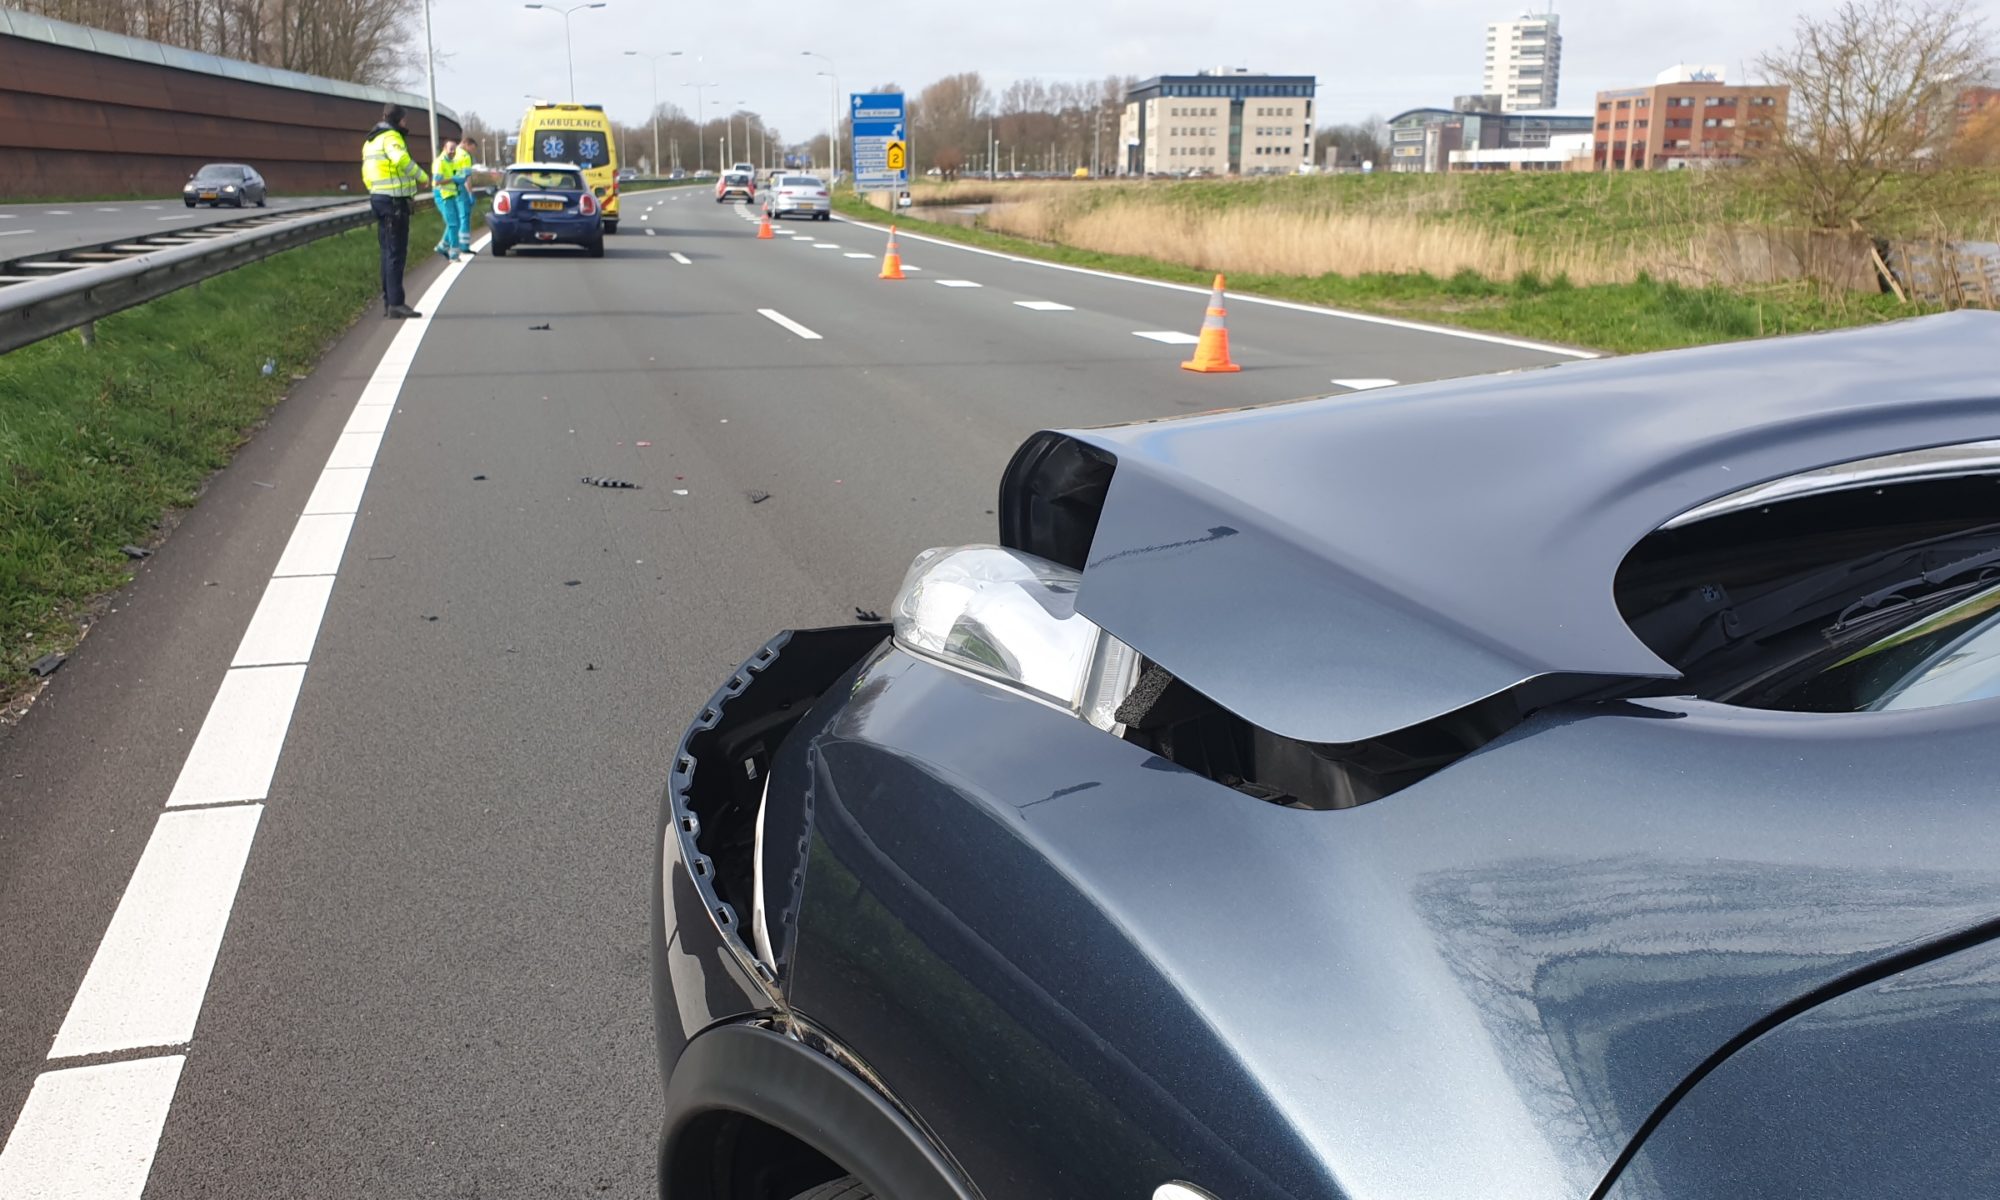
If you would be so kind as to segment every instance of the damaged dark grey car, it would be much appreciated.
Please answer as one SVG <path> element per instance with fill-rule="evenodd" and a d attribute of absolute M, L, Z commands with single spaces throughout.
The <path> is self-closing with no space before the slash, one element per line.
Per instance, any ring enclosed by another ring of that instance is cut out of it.
<path fill-rule="evenodd" d="M 725 683 L 683 736 L 662 812 L 653 984 L 667 1109 L 660 1179 L 671 1200 L 981 1197 L 991 1200 L 1410 1200 L 1422 1198 L 1957 1197 L 2000 1192 L 2000 319 L 1967 312 L 1848 332 L 1619 359 L 1030 439 L 1002 479 L 999 544 L 919 555 L 886 625 L 779 634 Z"/>

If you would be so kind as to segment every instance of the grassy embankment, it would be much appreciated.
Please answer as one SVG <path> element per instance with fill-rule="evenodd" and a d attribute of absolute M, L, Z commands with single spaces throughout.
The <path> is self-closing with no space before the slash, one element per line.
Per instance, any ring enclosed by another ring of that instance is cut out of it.
<path fill-rule="evenodd" d="M 1806 244 L 1755 190 L 1710 173 L 1329 176 L 1235 181 L 986 184 L 975 180 L 917 189 L 918 203 L 992 204 L 971 230 L 906 214 L 897 219 L 928 234 L 1086 266 L 1199 284 L 1224 271 L 1234 290 L 1627 352 L 1869 323 L 1919 312 L 1880 294 L 1778 277 L 1783 260 Z M 2000 204 L 1961 234 L 1991 237 L 2000 229 Z M 886 216 L 856 200 L 842 199 L 842 210 L 856 216 Z M 1821 244 L 1812 251 L 1838 260 L 1842 247 Z"/>
<path fill-rule="evenodd" d="M 119 547 L 151 542 L 165 515 L 194 502 L 210 474 L 228 461 L 290 385 L 290 375 L 308 370 L 336 336 L 379 301 L 377 250 L 373 228 L 364 228 L 313 243 L 100 321 L 92 347 L 67 333 L 0 356 L 0 701 L 17 694 L 28 682 L 27 667 L 44 654 L 74 645 L 95 598 L 127 581 L 132 566 Z M 440 235 L 435 213 L 420 209 L 411 230 L 412 262 L 425 258 Z M 261 371 L 267 358 L 276 360 L 270 376 Z"/>

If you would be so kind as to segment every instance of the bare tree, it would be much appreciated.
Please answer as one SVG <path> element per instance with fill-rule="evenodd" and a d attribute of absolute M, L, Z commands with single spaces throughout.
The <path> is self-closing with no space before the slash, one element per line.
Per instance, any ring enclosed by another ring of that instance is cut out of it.
<path fill-rule="evenodd" d="M 1940 211 L 1955 180 L 1934 169 L 1954 134 L 1954 102 L 1960 89 L 1984 75 L 1992 64 L 1985 23 L 1963 0 L 1846 0 L 1830 16 L 1800 15 L 1793 45 L 1758 60 L 1769 79 L 1791 87 L 1789 122 L 1763 153 L 1764 177 L 1778 197 L 1819 229 L 1895 226 L 1915 213 Z"/>

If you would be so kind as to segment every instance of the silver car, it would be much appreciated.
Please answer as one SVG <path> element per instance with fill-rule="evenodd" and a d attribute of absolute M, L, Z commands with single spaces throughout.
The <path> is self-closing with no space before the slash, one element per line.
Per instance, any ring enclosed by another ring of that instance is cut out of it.
<path fill-rule="evenodd" d="M 816 176 L 801 174 L 785 174 L 777 177 L 767 189 L 764 198 L 765 211 L 774 220 L 790 215 L 800 215 L 822 220 L 830 220 L 830 198 L 826 183 Z"/>

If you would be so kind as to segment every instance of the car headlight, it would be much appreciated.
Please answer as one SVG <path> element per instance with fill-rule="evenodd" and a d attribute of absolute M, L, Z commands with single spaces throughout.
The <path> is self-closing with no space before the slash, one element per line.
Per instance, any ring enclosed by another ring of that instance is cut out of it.
<path fill-rule="evenodd" d="M 222 190 L 226 192 L 233 192 L 237 190 L 236 185 L 224 185 Z"/>
<path fill-rule="evenodd" d="M 894 638 L 907 650 L 1019 690 L 1072 713 L 1107 731 L 1121 732 L 1115 713 L 1137 682 L 1141 658 L 1136 651 L 1075 612 L 1075 599 L 1082 576 L 1075 570 L 1024 553 L 990 545 L 927 550 L 917 557 L 904 581 L 893 610 Z"/>

